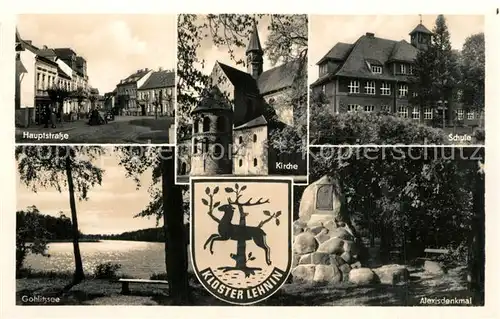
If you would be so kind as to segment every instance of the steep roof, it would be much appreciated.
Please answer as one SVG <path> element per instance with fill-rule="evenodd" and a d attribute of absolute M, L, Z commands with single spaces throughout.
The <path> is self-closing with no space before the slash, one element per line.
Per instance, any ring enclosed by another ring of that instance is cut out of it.
<path fill-rule="evenodd" d="M 61 77 L 71 80 L 71 76 L 67 75 L 58 65 L 57 69 L 59 78 L 60 77 Z"/>
<path fill-rule="evenodd" d="M 77 55 L 75 51 L 74 51 L 70 48 L 57 48 L 53 49 L 58 56 L 61 57 L 66 57 L 74 55 Z"/>
<path fill-rule="evenodd" d="M 140 88 L 137 89 L 142 90 L 143 90 L 159 88 L 174 87 L 175 85 L 175 73 L 170 71 L 163 70 L 161 71 L 157 71 L 152 73 L 151 75 Z"/>
<path fill-rule="evenodd" d="M 138 81 L 148 73 L 151 71 L 148 69 L 141 69 L 130 75 L 121 81 L 118 85 L 123 85 L 137 82 Z"/>
<path fill-rule="evenodd" d="M 28 72 L 21 60 L 16 59 L 16 74 L 26 73 Z"/>
<path fill-rule="evenodd" d="M 231 109 L 230 103 L 227 103 L 227 99 L 217 86 L 212 86 L 209 90 L 205 90 L 202 94 L 201 98 L 198 104 L 194 108 L 191 112 L 191 115 L 200 111 L 215 110 L 222 110 Z"/>
<path fill-rule="evenodd" d="M 293 83 L 296 77 L 299 70 L 300 64 L 299 60 L 294 60 L 265 71 L 260 75 L 257 81 L 258 86 L 260 94 L 265 95 L 269 93 L 281 90 L 290 87 Z"/>
<path fill-rule="evenodd" d="M 263 50 L 260 41 L 256 24 L 254 21 L 252 32 L 251 35 L 249 42 L 247 46 L 246 53 L 253 52 L 257 52 L 261 54 L 263 53 Z"/>
<path fill-rule="evenodd" d="M 407 80 L 407 76 L 403 75 L 394 75 L 390 67 L 390 62 L 398 61 L 412 63 L 418 54 L 418 50 L 405 40 L 397 41 L 376 37 L 372 34 L 367 34 L 362 36 L 352 45 L 352 49 L 349 50 L 343 61 L 339 61 L 339 65 L 328 73 L 322 76 L 311 85 L 313 86 L 318 85 L 331 76 L 340 76 L 366 78 L 370 78 L 384 80 L 399 80 L 403 81 Z M 375 74 L 367 67 L 369 63 L 383 66 L 383 70 L 382 74 Z M 337 51 L 339 57 L 347 46 L 341 45 Z"/>
<path fill-rule="evenodd" d="M 265 118 L 264 115 L 261 115 L 249 121 L 248 122 L 236 127 L 234 127 L 234 130 L 238 130 L 245 129 L 262 126 L 267 126 L 268 122 Z"/>
<path fill-rule="evenodd" d="M 408 34 L 411 35 L 418 32 L 427 34 L 431 34 L 433 33 L 422 24 L 420 23 Z"/>
<path fill-rule="evenodd" d="M 257 84 L 255 80 L 251 75 L 247 73 L 227 65 L 217 61 L 218 64 L 224 73 L 230 81 L 235 87 L 244 87 L 247 92 L 252 93 L 258 93 L 258 89 Z"/>
<path fill-rule="evenodd" d="M 328 60 L 337 61 L 343 61 L 346 57 L 349 52 L 353 47 L 353 44 L 343 43 L 344 42 L 340 42 L 335 45 L 335 46 L 331 48 L 328 52 L 317 64 L 318 65 Z"/>

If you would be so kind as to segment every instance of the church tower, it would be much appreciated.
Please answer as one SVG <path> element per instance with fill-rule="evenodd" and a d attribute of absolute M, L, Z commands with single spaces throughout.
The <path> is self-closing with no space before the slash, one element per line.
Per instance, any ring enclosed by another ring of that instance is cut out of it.
<path fill-rule="evenodd" d="M 409 35 L 410 35 L 411 44 L 415 47 L 420 50 L 426 50 L 430 44 L 431 40 L 432 32 L 425 27 L 422 23 L 422 19 L 420 15 L 420 22 L 413 30 Z"/>
<path fill-rule="evenodd" d="M 199 103 L 191 113 L 193 121 L 192 138 L 191 167 L 190 174 L 193 176 L 212 176 L 224 174 L 232 174 L 232 140 L 233 114 L 232 107 L 227 103 L 224 95 L 217 87 L 213 87 L 203 95 Z"/>
<path fill-rule="evenodd" d="M 257 27 L 254 21 L 252 33 L 246 50 L 247 62 L 247 71 L 255 80 L 262 74 L 263 70 L 263 50 L 260 43 Z"/>

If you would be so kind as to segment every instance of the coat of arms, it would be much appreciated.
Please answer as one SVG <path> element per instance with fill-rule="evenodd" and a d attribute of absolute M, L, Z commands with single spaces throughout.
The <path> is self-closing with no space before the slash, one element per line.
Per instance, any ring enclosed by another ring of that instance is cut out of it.
<path fill-rule="evenodd" d="M 291 243 L 292 201 L 292 180 L 284 179 L 223 178 L 198 179 L 192 178 L 191 183 L 191 248 L 193 267 L 199 280 L 208 291 L 221 300 L 235 304 L 252 304 L 266 299 L 278 290 L 285 282 L 290 272 L 292 257 Z"/>

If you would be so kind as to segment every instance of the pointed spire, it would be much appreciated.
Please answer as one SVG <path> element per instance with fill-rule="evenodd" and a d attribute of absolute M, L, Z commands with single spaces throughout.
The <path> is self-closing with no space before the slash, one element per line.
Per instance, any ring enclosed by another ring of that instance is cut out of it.
<path fill-rule="evenodd" d="M 263 54 L 262 46 L 261 46 L 257 28 L 256 21 L 254 20 L 252 33 L 246 51 L 247 55 L 250 52 L 257 52 L 261 54 Z"/>

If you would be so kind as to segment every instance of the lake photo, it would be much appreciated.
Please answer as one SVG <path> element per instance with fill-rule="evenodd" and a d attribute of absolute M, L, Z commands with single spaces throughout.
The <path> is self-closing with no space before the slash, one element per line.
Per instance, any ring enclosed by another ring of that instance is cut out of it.
<path fill-rule="evenodd" d="M 153 274 L 165 272 L 165 263 L 164 244 L 160 243 L 111 240 L 104 240 L 97 242 L 86 242 L 80 243 L 84 272 L 87 273 L 92 273 L 96 267 L 100 264 L 108 262 L 121 265 L 119 272 L 122 275 L 135 278 L 148 278 Z M 49 258 L 39 255 L 30 255 L 26 258 L 25 265 L 36 271 L 50 271 L 72 272 L 74 268 L 73 246 L 71 242 L 63 243 L 48 243 L 48 250 Z"/>

